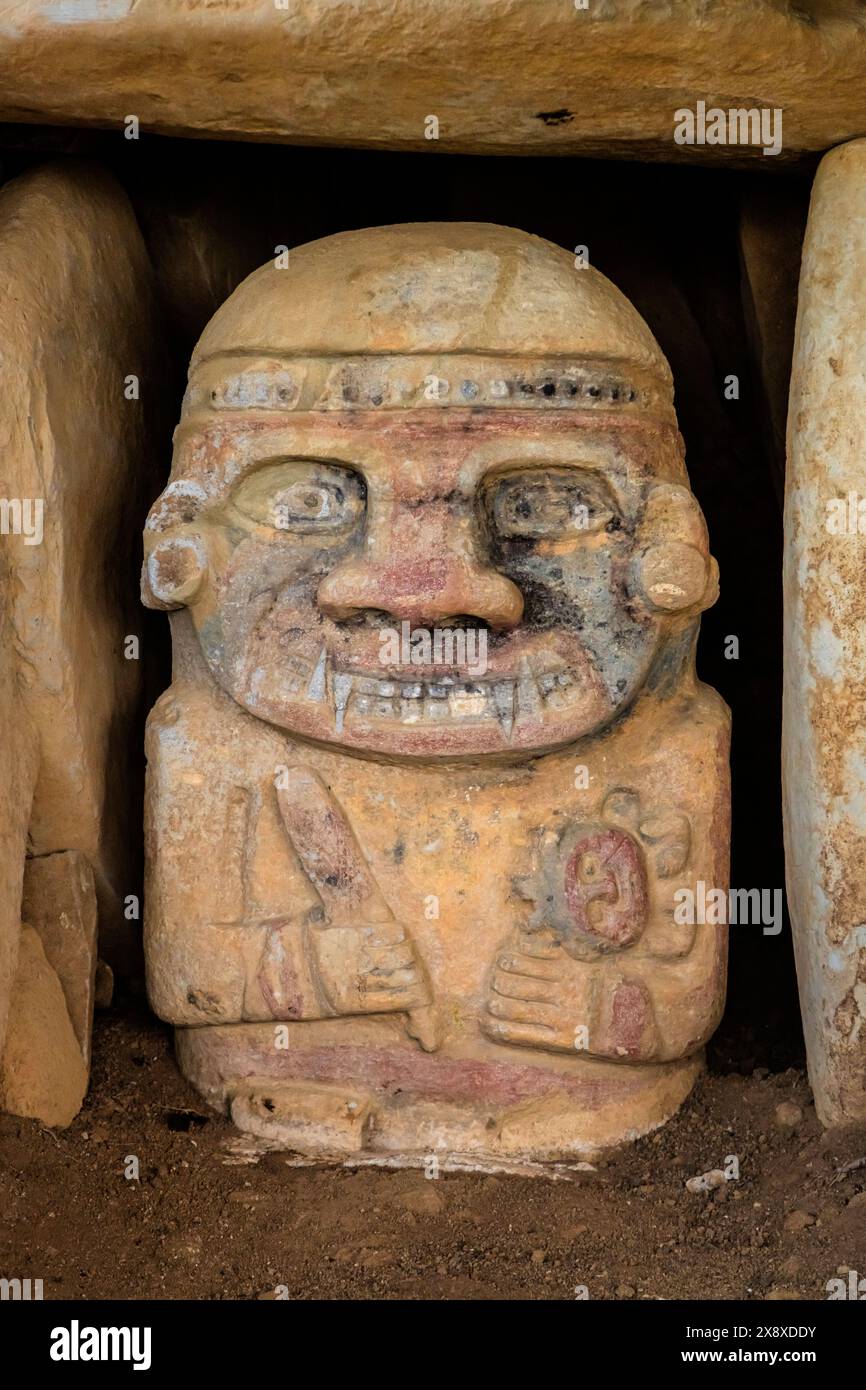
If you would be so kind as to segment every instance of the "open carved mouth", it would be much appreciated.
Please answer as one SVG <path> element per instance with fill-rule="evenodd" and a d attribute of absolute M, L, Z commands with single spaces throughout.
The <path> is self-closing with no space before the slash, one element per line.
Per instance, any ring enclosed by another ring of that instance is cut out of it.
<path fill-rule="evenodd" d="M 548 746 L 575 738 L 610 714 L 614 703 L 585 652 L 570 661 L 547 647 L 518 656 L 515 670 L 506 675 L 502 668 L 471 680 L 462 672 L 396 676 L 392 673 L 347 667 L 323 645 L 314 661 L 293 652 L 277 677 L 267 675 L 261 667 L 248 681 L 248 706 L 278 723 L 315 738 L 388 752 L 466 753 Z"/>

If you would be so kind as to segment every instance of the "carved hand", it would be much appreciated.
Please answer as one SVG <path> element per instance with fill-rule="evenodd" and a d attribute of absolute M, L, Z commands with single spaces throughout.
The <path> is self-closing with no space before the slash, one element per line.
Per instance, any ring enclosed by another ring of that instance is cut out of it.
<path fill-rule="evenodd" d="M 573 959 L 560 944 L 553 933 L 520 931 L 514 946 L 503 951 L 495 965 L 482 1029 L 493 1041 L 623 1060 L 646 1060 L 657 1051 L 658 1041 L 651 999 L 642 981 L 625 977 L 613 964 L 592 966 Z"/>
<path fill-rule="evenodd" d="M 336 1014 L 374 1013 L 392 1011 L 408 1011 L 430 1004 L 429 993 L 411 943 L 398 923 L 392 919 L 366 925 L 313 927 L 310 933 L 317 971 L 323 989 Z"/>

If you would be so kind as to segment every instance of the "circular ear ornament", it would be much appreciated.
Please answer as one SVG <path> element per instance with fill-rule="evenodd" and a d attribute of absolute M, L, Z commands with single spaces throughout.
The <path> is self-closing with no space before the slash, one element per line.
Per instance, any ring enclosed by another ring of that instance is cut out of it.
<path fill-rule="evenodd" d="M 639 547 L 635 562 L 635 583 L 641 597 L 650 610 L 666 613 L 676 613 L 695 608 L 701 611 L 716 601 L 718 572 L 716 563 L 709 554 L 706 526 L 698 504 L 689 490 L 676 484 L 660 484 L 651 490 L 638 536 Z"/>
<path fill-rule="evenodd" d="M 142 579 L 142 600 L 146 606 L 162 610 L 177 609 L 193 601 L 200 589 L 206 573 L 207 562 L 203 544 L 197 535 L 175 536 L 159 540 L 146 559 Z"/>
<path fill-rule="evenodd" d="M 651 547 L 642 554 L 638 563 L 638 581 L 642 597 L 654 609 L 669 612 L 675 612 L 692 607 L 700 602 L 706 589 L 709 576 L 709 559 L 690 545 L 675 541 Z"/>

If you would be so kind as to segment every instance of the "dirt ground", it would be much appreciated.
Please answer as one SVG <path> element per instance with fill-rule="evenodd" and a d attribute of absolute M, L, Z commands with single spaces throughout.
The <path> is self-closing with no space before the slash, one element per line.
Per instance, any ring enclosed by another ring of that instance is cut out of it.
<path fill-rule="evenodd" d="M 582 1285 L 590 1299 L 826 1299 L 826 1281 L 853 1268 L 866 1275 L 866 1130 L 822 1132 L 802 1072 L 708 1075 L 668 1127 L 573 1181 L 453 1174 L 427 1179 L 419 1172 L 292 1167 L 277 1153 L 244 1162 L 232 1125 L 206 1108 L 175 1069 L 169 1034 L 138 1004 L 103 1015 L 97 1022 L 92 1089 L 83 1110 L 68 1131 L 50 1132 L 34 1122 L 0 1116 L 0 1275 L 43 1278 L 45 1299 L 247 1299 L 279 1296 L 294 1299 L 573 1299 Z M 708 1195 L 691 1195 L 685 1180 L 724 1165 L 735 1154 L 740 1174 Z M 140 1181 L 124 1176 L 130 1154 L 139 1158 Z"/>

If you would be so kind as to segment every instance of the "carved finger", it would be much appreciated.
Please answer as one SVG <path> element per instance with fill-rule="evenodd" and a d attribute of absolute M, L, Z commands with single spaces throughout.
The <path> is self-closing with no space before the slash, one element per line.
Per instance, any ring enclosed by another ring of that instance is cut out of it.
<path fill-rule="evenodd" d="M 493 988 L 498 994 L 508 998 L 521 999 L 531 1002 L 543 1002 L 556 1003 L 559 995 L 558 985 L 553 981 L 512 974 L 498 969 L 493 977 Z"/>
<path fill-rule="evenodd" d="M 365 982 L 380 988 L 401 988 L 420 984 L 417 972 L 414 968 L 397 970 L 383 969 L 375 969 L 369 972 L 364 978 Z"/>
<path fill-rule="evenodd" d="M 557 1019 L 557 1010 L 549 1004 L 540 1002 L 528 1002 L 524 1000 L 506 998 L 498 995 L 488 1001 L 488 1013 L 499 1019 L 506 1019 L 535 1024 L 544 1024 L 553 1028 Z"/>
<path fill-rule="evenodd" d="M 406 1012 L 426 1003 L 423 993 L 415 981 L 412 987 L 398 987 L 376 990 L 361 989 L 360 996 L 364 1013 Z"/>
<path fill-rule="evenodd" d="M 415 968 L 415 958 L 411 945 L 407 940 L 394 946 L 385 946 L 368 949 L 362 956 L 360 964 L 363 971 L 376 974 L 388 971 Z"/>
<path fill-rule="evenodd" d="M 524 955 L 539 960 L 555 960 L 561 957 L 562 948 L 558 939 L 545 932 L 520 932 L 519 951 Z"/>
<path fill-rule="evenodd" d="M 490 1019 L 485 1021 L 485 1033 L 495 1041 L 538 1047 L 550 1047 L 554 1042 L 556 1034 L 554 1029 L 548 1026 L 523 1024 Z"/>
<path fill-rule="evenodd" d="M 503 953 L 498 959 L 497 964 L 500 969 L 508 973 L 539 980 L 545 980 L 554 981 L 559 979 L 561 971 L 561 963 L 558 958 L 550 959 L 543 957 L 535 958 L 520 952 L 516 954 Z"/>

